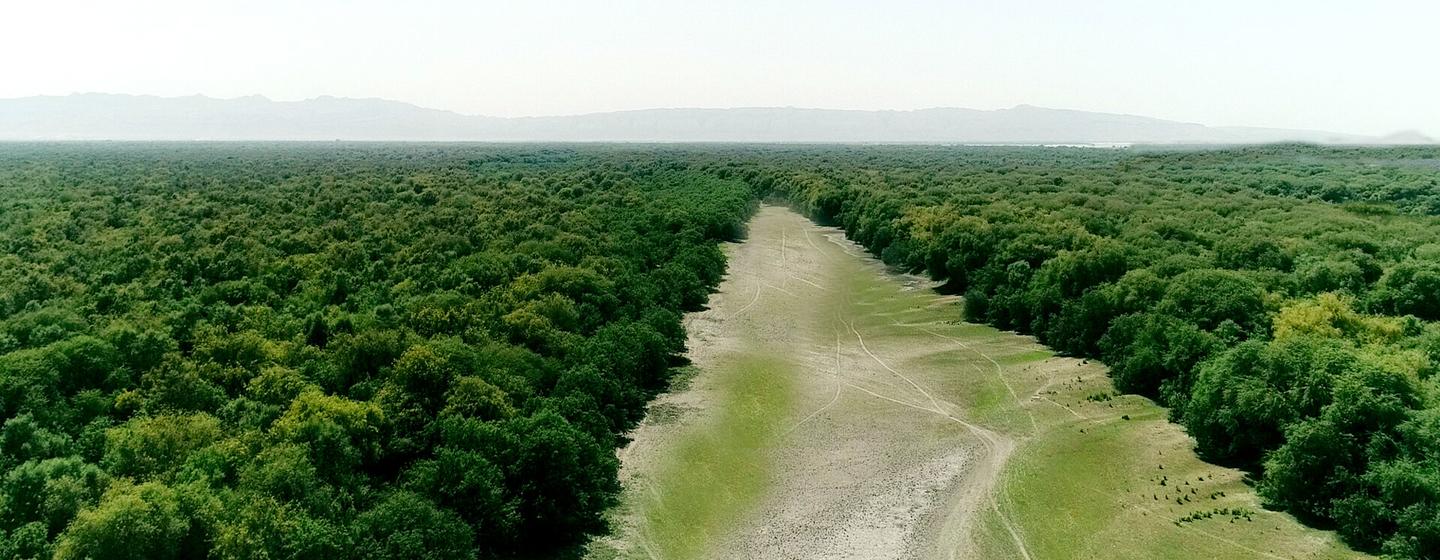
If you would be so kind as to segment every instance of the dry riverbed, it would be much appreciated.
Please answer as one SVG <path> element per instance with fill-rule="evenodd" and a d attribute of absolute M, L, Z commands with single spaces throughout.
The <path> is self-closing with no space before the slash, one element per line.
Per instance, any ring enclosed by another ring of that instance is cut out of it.
<path fill-rule="evenodd" d="M 960 322 L 959 299 L 937 294 L 920 279 L 892 274 L 833 228 L 821 227 L 784 208 L 763 207 L 752 222 L 746 242 L 727 246 L 730 273 L 706 310 L 686 317 L 692 366 L 669 392 L 659 397 L 620 455 L 625 493 L 611 520 L 615 532 L 591 545 L 589 558 L 887 559 L 934 558 L 1354 558 L 1328 534 L 1304 528 L 1282 514 L 1263 511 L 1237 473 L 1198 462 L 1179 428 L 1165 423 L 1163 411 L 1141 398 L 1110 396 L 1102 365 L 1055 357 L 1029 338 Z M 1185 516 L 1220 509 L 1251 512 L 1238 522 L 1228 515 L 1181 522 Z"/>

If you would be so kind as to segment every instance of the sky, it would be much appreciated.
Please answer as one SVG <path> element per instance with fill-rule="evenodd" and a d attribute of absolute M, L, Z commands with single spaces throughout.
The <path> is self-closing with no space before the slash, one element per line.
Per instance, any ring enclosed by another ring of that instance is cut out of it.
<path fill-rule="evenodd" d="M 851 109 L 1003 108 L 1021 104 L 1142 115 L 1208 124 L 1283 127 L 1378 135 L 1412 128 L 1440 137 L 1440 1 L 1204 0 L 875 1 L 687 0 L 528 1 L 422 0 L 387 2 L 368 0 L 134 0 L 130 1 L 0 0 L 0 98 L 87 92 L 235 97 L 258 94 L 282 101 L 322 96 L 379 97 L 464 113 L 499 116 L 556 115 L 658 107 L 784 106 Z"/>

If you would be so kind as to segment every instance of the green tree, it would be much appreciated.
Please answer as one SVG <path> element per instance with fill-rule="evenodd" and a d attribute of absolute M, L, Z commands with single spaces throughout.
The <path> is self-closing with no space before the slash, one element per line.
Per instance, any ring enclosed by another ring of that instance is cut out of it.
<path fill-rule="evenodd" d="M 222 428 L 218 419 L 205 413 L 183 415 L 167 415 L 137 418 L 107 431 L 105 450 L 101 463 L 110 472 L 117 475 L 145 479 L 157 477 L 164 478 L 174 473 L 192 453 L 212 443 L 222 436 Z"/>
<path fill-rule="evenodd" d="M 356 544 L 355 552 L 357 556 L 382 560 L 409 560 L 415 558 L 430 558 L 442 560 L 462 560 L 475 558 L 471 529 L 454 513 L 441 509 L 422 497 L 404 490 L 391 493 L 373 508 L 359 515 L 355 522 L 353 532 Z"/>
<path fill-rule="evenodd" d="M 100 558 L 156 560 L 202 557 L 207 554 L 208 548 L 202 508 L 206 505 L 201 496 L 190 496 L 157 482 L 136 485 L 118 483 L 105 492 L 98 505 L 81 511 L 56 541 L 54 554 L 57 560 Z"/>

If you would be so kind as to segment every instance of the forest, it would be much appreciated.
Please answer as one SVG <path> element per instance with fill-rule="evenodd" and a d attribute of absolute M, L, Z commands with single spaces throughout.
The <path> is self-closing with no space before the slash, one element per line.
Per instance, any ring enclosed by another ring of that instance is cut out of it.
<path fill-rule="evenodd" d="M 966 319 L 1024 333 L 1065 354 L 1103 359 L 1118 390 L 1154 397 L 1193 438 L 1203 459 L 1248 470 L 1268 506 L 1285 510 L 1314 525 L 1335 529 L 1352 547 L 1402 558 L 1431 558 L 1440 553 L 1440 403 L 1436 399 L 1435 369 L 1440 366 L 1440 267 L 1440 149 L 1380 149 L 1268 146 L 1225 150 L 1051 150 L 1016 148 L 829 148 L 782 154 L 759 153 L 745 165 L 719 164 L 723 175 L 735 173 L 846 232 L 892 266 L 944 280 L 943 290 L 964 294 Z"/>
<path fill-rule="evenodd" d="M 1412 559 L 1440 555 L 1440 411 L 1435 378 L 1440 352 L 1440 149 L 1279 146 L 1215 149 L 880 146 L 607 146 L 603 145 L 59 143 L 0 146 L 0 558 L 527 558 L 560 556 L 606 528 L 602 516 L 618 493 L 616 449 L 684 356 L 683 312 L 701 308 L 726 269 L 720 243 L 743 238 L 746 219 L 763 199 L 790 204 L 844 231 L 892 266 L 929 275 L 965 299 L 964 318 L 1035 336 L 1059 352 L 1103 360 L 1120 390 L 1153 398 L 1168 408 L 1207 460 L 1247 469 L 1268 505 L 1337 531 L 1356 548 Z"/>
<path fill-rule="evenodd" d="M 650 158 L 562 149 L 458 149 L 435 146 L 195 145 L 0 146 L 0 479 L 0 558 L 505 558 L 555 555 L 601 529 L 601 514 L 617 492 L 615 447 L 684 348 L 679 313 L 700 306 L 725 269 L 717 242 L 735 238 L 756 201 L 749 186 Z"/>

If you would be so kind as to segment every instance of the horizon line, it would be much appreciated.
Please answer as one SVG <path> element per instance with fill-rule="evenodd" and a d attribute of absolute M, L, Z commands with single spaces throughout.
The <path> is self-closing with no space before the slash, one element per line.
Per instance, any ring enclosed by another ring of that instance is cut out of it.
<path fill-rule="evenodd" d="M 950 105 L 939 105 L 907 109 L 895 108 L 845 108 L 787 105 L 698 106 L 692 105 L 656 106 L 583 112 L 503 116 L 483 113 L 469 113 L 456 110 L 428 106 L 408 101 L 375 96 L 355 97 L 325 94 L 297 99 L 277 99 L 261 93 L 255 93 L 231 97 L 215 96 L 203 93 L 168 95 L 144 93 L 122 93 L 98 91 L 73 91 L 66 94 L 39 94 L 0 98 L 0 102 L 39 98 L 57 98 L 95 96 L 170 99 L 200 98 L 219 101 L 235 101 L 256 99 L 278 104 L 297 104 L 324 100 L 373 101 L 401 104 L 424 110 L 448 113 L 464 117 L 509 120 L 567 118 L 611 114 L 659 111 L 793 110 L 865 113 L 913 113 L 941 110 L 969 111 L 994 113 L 1029 108 L 1049 111 L 1083 113 L 1139 118 L 1211 128 L 1231 128 L 1265 130 L 1281 130 L 1379 138 L 1413 132 L 1429 137 L 1429 134 L 1415 127 L 1404 128 L 1384 134 L 1370 134 L 1328 130 L 1310 127 L 1295 128 L 1274 126 L 1211 124 L 1190 120 L 1174 119 L 1134 113 L 1092 110 L 1019 103 L 1010 106 L 987 109 Z"/>
<path fill-rule="evenodd" d="M 277 99 L 261 93 L 255 93 L 230 97 L 215 96 L 203 93 L 172 95 L 145 93 L 122 93 L 99 91 L 73 91 L 65 94 L 36 94 L 0 98 L 0 102 L 48 98 L 56 99 L 87 96 L 104 97 L 147 98 L 162 100 L 202 99 L 226 102 L 249 100 L 257 100 L 274 104 L 301 104 L 310 102 L 330 100 L 390 103 L 467 118 L 504 120 L 553 119 L 659 111 L 711 111 L 778 110 L 859 113 L 917 113 L 929 111 L 966 111 L 982 113 L 996 113 L 1026 109 L 1135 118 L 1216 129 L 1243 129 L 1261 131 L 1286 131 L 1337 135 L 1381 140 L 1392 137 L 1414 134 L 1428 140 L 1422 144 L 1440 144 L 1440 135 L 1433 135 L 1417 127 L 1409 127 L 1378 134 L 1349 132 L 1307 127 L 1298 128 L 1274 126 L 1215 124 L 1132 113 L 1056 107 L 1024 103 L 990 109 L 940 105 L 907 109 L 891 108 L 843 108 L 785 105 L 691 106 L 657 106 L 568 113 L 503 116 L 466 112 L 423 105 L 408 101 L 375 96 L 365 97 L 354 97 L 325 94 L 298 99 Z"/>

